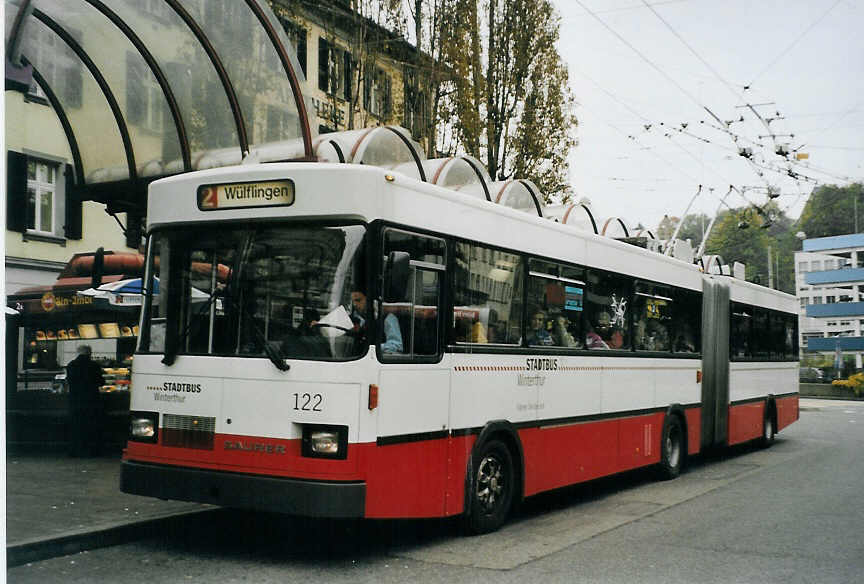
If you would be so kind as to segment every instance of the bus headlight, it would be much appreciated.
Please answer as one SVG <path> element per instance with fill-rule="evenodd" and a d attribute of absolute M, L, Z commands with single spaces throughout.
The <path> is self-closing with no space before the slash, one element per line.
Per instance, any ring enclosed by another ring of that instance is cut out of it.
<path fill-rule="evenodd" d="M 348 428 L 344 426 L 303 425 L 302 454 L 306 457 L 311 457 L 335 459 L 345 459 L 347 455 L 347 438 Z"/>
<path fill-rule="evenodd" d="M 133 412 L 130 412 L 130 440 L 144 442 L 156 443 L 158 430 L 158 413 L 154 412 Z"/>

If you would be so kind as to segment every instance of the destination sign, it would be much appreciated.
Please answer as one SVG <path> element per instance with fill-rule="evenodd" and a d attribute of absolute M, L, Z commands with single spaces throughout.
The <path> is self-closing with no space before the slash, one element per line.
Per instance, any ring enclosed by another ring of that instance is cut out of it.
<path fill-rule="evenodd" d="M 293 204 L 295 199 L 294 181 L 286 179 L 277 181 L 234 183 L 198 186 L 197 199 L 199 209 L 206 211 L 225 209 L 278 206 L 289 206 Z"/>

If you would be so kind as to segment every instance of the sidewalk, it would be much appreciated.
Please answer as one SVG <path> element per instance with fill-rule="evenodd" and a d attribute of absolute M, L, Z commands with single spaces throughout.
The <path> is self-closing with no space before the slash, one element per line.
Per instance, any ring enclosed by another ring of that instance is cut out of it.
<path fill-rule="evenodd" d="M 153 532 L 169 518 L 185 518 L 215 509 L 207 505 L 155 499 L 122 493 L 119 489 L 120 453 L 93 458 L 73 458 L 57 453 L 7 454 L 7 522 L 6 529 L 7 565 L 11 566 L 124 542 L 140 536 L 142 531 Z"/>

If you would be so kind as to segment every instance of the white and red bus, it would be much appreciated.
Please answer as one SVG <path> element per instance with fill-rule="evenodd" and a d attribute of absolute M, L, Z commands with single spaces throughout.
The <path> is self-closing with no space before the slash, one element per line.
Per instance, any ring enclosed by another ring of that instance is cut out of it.
<path fill-rule="evenodd" d="M 705 274 L 696 266 L 490 201 L 491 197 L 470 195 L 383 168 L 356 164 L 272 163 L 201 171 L 153 182 L 149 194 L 146 293 L 133 369 L 130 436 L 123 458 L 121 487 L 126 493 L 322 517 L 409 518 L 464 516 L 468 530 L 477 533 L 499 528 L 515 501 L 541 492 L 640 467 L 655 466 L 666 479 L 677 476 L 688 454 L 758 439 L 770 445 L 775 433 L 798 419 L 797 308 L 794 297 L 726 276 Z"/>

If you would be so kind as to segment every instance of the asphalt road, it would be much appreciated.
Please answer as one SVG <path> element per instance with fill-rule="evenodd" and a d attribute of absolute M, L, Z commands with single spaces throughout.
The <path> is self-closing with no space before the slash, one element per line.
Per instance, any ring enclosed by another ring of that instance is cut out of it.
<path fill-rule="evenodd" d="M 213 582 L 341 582 L 352 583 L 426 582 L 567 583 L 578 582 L 629 583 L 860 583 L 864 575 L 864 403 L 804 400 L 801 420 L 780 434 L 771 450 L 744 448 L 695 460 L 677 481 L 655 483 L 650 473 L 640 471 L 530 499 L 502 531 L 480 537 L 463 537 L 456 521 L 324 522 L 227 511 L 168 528 L 161 537 L 16 567 L 7 572 L 8 582 Z"/>

